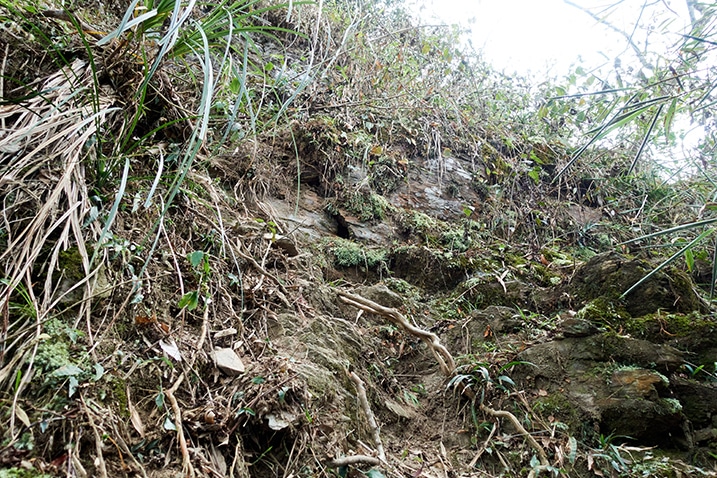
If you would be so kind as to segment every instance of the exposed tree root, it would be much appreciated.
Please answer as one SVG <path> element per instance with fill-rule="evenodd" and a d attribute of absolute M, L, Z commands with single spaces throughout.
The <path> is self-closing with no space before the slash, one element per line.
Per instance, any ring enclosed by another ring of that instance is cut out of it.
<path fill-rule="evenodd" d="M 174 424 L 177 430 L 178 441 L 182 455 L 183 467 L 184 475 L 188 477 L 196 477 L 195 472 L 191 462 L 185 436 L 184 437 L 181 410 L 175 397 L 174 394 L 184 379 L 184 373 L 182 373 L 171 388 L 166 391 L 165 394 L 171 405 L 174 413 Z"/>
<path fill-rule="evenodd" d="M 419 338 L 426 343 L 441 367 L 442 372 L 447 376 L 452 376 L 455 369 L 455 363 L 449 351 L 440 342 L 438 336 L 432 333 L 418 328 L 410 324 L 404 316 L 394 308 L 385 307 L 361 296 L 338 290 L 338 294 L 342 301 L 365 311 L 386 317 L 392 322 L 402 328 L 409 333 Z"/>
<path fill-rule="evenodd" d="M 358 375 L 354 372 L 346 369 L 346 373 L 355 385 L 356 386 L 359 402 L 367 418 L 368 423 L 371 429 L 373 440 L 377 450 L 379 461 L 385 463 L 386 461 L 386 457 L 380 436 L 380 431 L 374 415 L 370 407 L 366 394 L 364 383 Z"/>
<path fill-rule="evenodd" d="M 549 462 L 546 453 L 540 445 L 520 423 L 518 419 L 510 412 L 502 410 L 495 410 L 481 403 L 480 409 L 486 413 L 497 418 L 505 418 L 509 420 L 520 434 L 524 437 L 537 454 L 541 464 L 541 467 L 549 467 Z M 529 476 L 534 476 L 535 470 L 533 470 Z"/>
<path fill-rule="evenodd" d="M 98 474 L 100 478 L 107 478 L 108 476 L 106 465 L 103 455 L 102 448 L 102 441 L 101 434 L 96 425 L 92 416 L 92 412 L 85 402 L 84 397 L 80 396 L 81 401 L 85 410 L 90 426 L 93 431 L 95 439 L 95 449 L 96 455 L 95 462 Z"/>

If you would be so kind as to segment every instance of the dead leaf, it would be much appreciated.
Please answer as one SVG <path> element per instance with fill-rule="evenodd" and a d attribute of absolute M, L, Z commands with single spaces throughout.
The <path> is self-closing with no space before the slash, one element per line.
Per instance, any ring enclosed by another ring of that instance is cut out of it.
<path fill-rule="evenodd" d="M 27 414 L 26 413 L 20 406 L 16 405 L 15 408 L 15 414 L 20 421 L 27 427 L 29 428 L 31 427 L 31 423 Z"/>
<path fill-rule="evenodd" d="M 562 448 L 562 445 L 555 447 L 555 456 L 559 465 L 559 467 L 563 467 L 564 463 L 564 459 L 565 455 Z"/>
<path fill-rule="evenodd" d="M 133 426 L 140 436 L 144 438 L 145 434 L 145 429 L 141 417 L 134 406 L 131 400 L 131 395 L 129 387 L 126 388 L 127 406 L 128 410 L 130 414 L 130 420 Z"/>
<path fill-rule="evenodd" d="M 169 339 L 167 343 L 163 340 L 159 340 L 159 344 L 163 351 L 169 356 L 179 362 L 183 360 L 180 352 L 176 343 L 173 339 Z"/>
<path fill-rule="evenodd" d="M 281 411 L 279 416 L 272 414 L 267 414 L 266 417 L 268 421 L 268 426 L 273 430 L 281 430 L 288 427 L 297 417 L 289 412 Z"/>

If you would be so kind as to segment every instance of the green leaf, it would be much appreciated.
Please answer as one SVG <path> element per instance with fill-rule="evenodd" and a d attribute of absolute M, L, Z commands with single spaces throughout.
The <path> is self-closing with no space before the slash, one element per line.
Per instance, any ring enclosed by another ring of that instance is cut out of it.
<path fill-rule="evenodd" d="M 378 470 L 376 469 L 371 469 L 366 472 L 365 473 L 366 476 L 370 478 L 385 478 L 385 475 Z"/>
<path fill-rule="evenodd" d="M 539 175 L 540 170 L 539 168 L 535 168 L 528 172 L 528 176 L 534 181 L 536 185 L 539 184 L 540 180 L 540 173 Z"/>
<path fill-rule="evenodd" d="M 233 77 L 229 85 L 229 89 L 232 94 L 234 95 L 238 95 L 241 90 L 242 81 L 239 78 L 235 77 Z"/>
<path fill-rule="evenodd" d="M 571 464 L 574 464 L 576 460 L 577 454 L 577 440 L 572 436 L 570 436 L 568 440 L 568 459 Z"/>
<path fill-rule="evenodd" d="M 69 397 L 72 397 L 76 392 L 79 385 L 77 378 L 74 375 L 69 377 L 69 381 L 68 390 Z"/>
<path fill-rule="evenodd" d="M 97 381 L 103 377 L 104 373 L 104 368 L 101 364 L 97 363 L 94 366 L 94 368 L 95 372 L 92 378 L 93 381 Z"/>
<path fill-rule="evenodd" d="M 199 296 L 198 291 L 192 291 L 186 294 L 179 300 L 178 307 L 181 309 L 186 307 L 189 311 L 196 309 L 198 305 L 198 298 Z"/>
<path fill-rule="evenodd" d="M 684 254 L 685 258 L 685 262 L 688 270 L 690 273 L 694 271 L 694 255 L 693 250 L 690 249 L 686 250 Z"/>
<path fill-rule="evenodd" d="M 155 398 L 155 402 L 156 406 L 160 409 L 164 408 L 164 395 L 163 391 L 160 391 Z"/>
<path fill-rule="evenodd" d="M 677 98 L 673 98 L 663 120 L 664 127 L 666 140 L 669 142 L 669 137 L 673 119 L 676 109 L 677 102 Z"/>
<path fill-rule="evenodd" d="M 205 255 L 204 251 L 194 251 L 187 256 L 192 266 L 192 267 L 196 268 L 201 264 L 204 259 Z"/>
<path fill-rule="evenodd" d="M 173 431 L 177 430 L 176 426 L 172 421 L 168 415 L 165 419 L 165 420 L 163 425 L 165 430 Z"/>

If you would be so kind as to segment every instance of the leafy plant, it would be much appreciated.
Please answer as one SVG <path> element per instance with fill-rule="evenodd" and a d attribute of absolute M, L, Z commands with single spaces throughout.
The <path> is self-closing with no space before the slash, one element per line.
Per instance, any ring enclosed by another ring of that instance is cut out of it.
<path fill-rule="evenodd" d="M 499 367 L 483 362 L 469 363 L 458 367 L 456 375 L 447 383 L 447 388 L 452 388 L 461 393 L 468 391 L 477 398 L 479 403 L 484 403 L 487 393 L 494 389 L 504 393 L 510 393 L 510 388 L 515 387 L 515 383 L 505 372 L 517 365 L 528 364 L 528 362 L 516 361 L 511 361 Z"/>
<path fill-rule="evenodd" d="M 207 286 L 211 276 L 211 268 L 209 262 L 209 255 L 202 251 L 195 251 L 186 256 L 194 272 L 198 277 L 198 282 L 197 289 L 189 292 L 183 295 L 178 304 L 179 308 L 186 308 L 190 311 L 196 309 L 199 304 L 199 299 L 201 295 L 208 304 L 210 297 Z"/>

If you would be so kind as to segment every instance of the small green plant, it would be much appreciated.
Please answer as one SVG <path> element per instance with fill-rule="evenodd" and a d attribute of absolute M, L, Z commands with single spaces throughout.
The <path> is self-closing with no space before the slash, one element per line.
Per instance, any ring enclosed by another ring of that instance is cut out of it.
<path fill-rule="evenodd" d="M 526 364 L 530 364 L 528 362 L 516 361 L 511 361 L 501 366 L 496 369 L 494 364 L 483 362 L 468 363 L 457 368 L 457 373 L 448 383 L 447 388 L 451 388 L 462 393 L 472 393 L 478 400 L 480 404 L 484 403 L 487 393 L 494 389 L 507 394 L 510 393 L 510 388 L 515 388 L 515 383 L 505 372 L 517 365 Z M 490 374 L 493 368 L 494 373 Z"/>
<path fill-rule="evenodd" d="M 598 441 L 599 448 L 589 451 L 589 469 L 598 472 L 606 472 L 611 474 L 615 472 L 622 474 L 628 473 L 630 469 L 629 464 L 629 460 L 622 456 L 625 451 L 623 447 L 614 443 L 616 439 L 631 439 L 630 437 L 611 434 L 607 435 L 600 434 Z"/>
<path fill-rule="evenodd" d="M 199 298 L 202 296 L 207 304 L 210 299 L 208 287 L 208 283 L 211 277 L 211 268 L 209 262 L 209 255 L 203 251 L 194 251 L 187 256 L 194 272 L 198 277 L 198 282 L 197 289 L 184 294 L 178 303 L 178 307 L 182 308 L 186 307 L 189 311 L 196 309 L 199 304 Z"/>
<path fill-rule="evenodd" d="M 709 381 L 717 381 L 717 362 L 712 363 L 712 371 L 706 370 L 706 364 L 697 365 L 687 362 L 682 365 L 683 369 L 688 373 L 691 378 L 695 379 L 701 376 L 706 376 Z"/>

